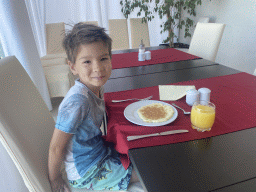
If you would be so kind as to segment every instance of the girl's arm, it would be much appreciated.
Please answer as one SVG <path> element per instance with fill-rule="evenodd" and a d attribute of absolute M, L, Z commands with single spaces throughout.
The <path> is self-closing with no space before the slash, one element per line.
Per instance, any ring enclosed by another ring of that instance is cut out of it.
<path fill-rule="evenodd" d="M 49 179 L 51 184 L 52 190 L 55 191 L 59 191 L 60 189 L 64 189 L 64 191 L 70 191 L 62 178 L 62 176 L 60 170 L 61 165 L 66 153 L 66 147 L 73 135 L 72 134 L 66 133 L 55 128 L 51 141 L 49 149 L 48 168 Z"/>

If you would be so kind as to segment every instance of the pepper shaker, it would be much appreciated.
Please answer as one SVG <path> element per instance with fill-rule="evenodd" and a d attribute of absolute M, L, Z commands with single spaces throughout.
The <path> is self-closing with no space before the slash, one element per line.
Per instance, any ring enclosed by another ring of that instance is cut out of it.
<path fill-rule="evenodd" d="M 141 43 L 139 46 L 139 53 L 145 53 L 145 45 L 143 44 L 143 40 L 142 38 Z"/>
<path fill-rule="evenodd" d="M 150 51 L 146 51 L 145 54 L 145 59 L 147 60 L 151 60 L 151 52 Z"/>
<path fill-rule="evenodd" d="M 191 106 L 192 106 L 195 101 L 199 101 L 199 92 L 198 91 L 194 89 L 191 89 L 187 91 L 186 96 L 186 103 Z"/>
<path fill-rule="evenodd" d="M 200 100 L 208 101 L 209 103 L 210 99 L 210 96 L 211 90 L 207 88 L 200 88 L 198 91 L 200 95 Z"/>
<path fill-rule="evenodd" d="M 143 44 L 143 40 L 141 40 L 141 44 L 139 46 L 138 61 L 145 61 L 145 45 Z"/>

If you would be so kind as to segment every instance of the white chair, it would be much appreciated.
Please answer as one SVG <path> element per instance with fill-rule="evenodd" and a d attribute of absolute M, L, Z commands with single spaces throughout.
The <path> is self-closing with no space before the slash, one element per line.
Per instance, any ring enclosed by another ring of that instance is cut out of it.
<path fill-rule="evenodd" d="M 215 61 L 219 46 L 224 30 L 225 26 L 225 24 L 213 23 L 202 23 L 198 22 L 192 38 L 188 52 L 189 53 L 203 58 L 214 62 Z"/>
<path fill-rule="evenodd" d="M 256 68 L 253 74 L 254 75 L 256 76 Z"/>
<path fill-rule="evenodd" d="M 45 25 L 46 29 L 46 49 L 47 54 L 44 56 L 40 58 L 43 66 L 47 66 L 58 65 L 67 64 L 67 56 L 64 49 L 62 45 L 62 41 L 65 36 L 65 23 L 63 22 L 59 22 L 61 23 L 53 23 L 47 24 Z"/>
<path fill-rule="evenodd" d="M 198 20 L 198 22 L 203 23 L 209 23 L 210 18 L 208 17 L 200 17 Z"/>
<path fill-rule="evenodd" d="M 142 23 L 142 18 L 131 18 L 130 21 L 131 39 L 131 44 L 132 48 L 139 48 L 140 43 L 141 45 L 141 41 L 142 39 L 145 46 L 145 47 L 149 47 L 150 45 L 149 32 L 148 27 L 148 23 Z"/>
<path fill-rule="evenodd" d="M 69 65 L 64 63 L 60 64 L 55 64 L 57 65 L 44 66 L 43 64 L 43 68 L 50 96 L 50 98 L 59 97 L 65 97 L 66 94 L 70 88 L 74 85 L 75 81 L 75 77 L 70 70 Z"/>
<path fill-rule="evenodd" d="M 128 31 L 127 20 L 125 19 L 110 19 L 109 22 L 109 35 L 112 39 L 112 50 L 129 49 L 129 40 Z"/>
<path fill-rule="evenodd" d="M 208 17 L 200 17 L 197 22 L 197 23 L 201 22 L 199 23 L 209 23 L 210 18 Z M 176 49 L 184 52 L 188 52 L 188 48 L 174 48 Z M 191 35 L 193 36 L 194 31 L 196 26 L 196 23 L 191 29 Z"/>
<path fill-rule="evenodd" d="M 62 48 L 62 39 L 64 38 L 65 34 L 65 26 L 64 22 L 59 22 L 61 23 L 54 23 L 46 24 L 46 37 L 47 43 L 46 41 L 47 49 L 47 54 L 65 53 L 63 46 Z"/>
<path fill-rule="evenodd" d="M 30 192 L 51 192 L 50 183 L 49 183 L 47 170 L 48 152 L 50 142 L 55 125 L 55 123 L 46 105 L 37 89 L 24 69 L 14 55 L 9 57 L 6 57 L 0 60 L 0 140 L 19 171 L 23 179 L 26 186 Z M 143 191 L 141 185 L 134 183 L 129 187 L 129 191 Z M 84 192 L 90 190 L 80 189 L 72 189 L 73 192 Z M 66 180 L 65 174 L 63 174 L 64 179 Z"/>
<path fill-rule="evenodd" d="M 47 55 L 41 57 L 41 61 L 44 71 L 49 91 L 50 95 L 51 98 L 58 97 L 64 97 L 68 91 L 74 83 L 74 78 L 67 64 L 67 56 L 64 49 L 62 45 L 62 41 L 65 36 L 65 26 L 64 22 L 59 22 L 61 23 L 56 23 L 46 24 L 46 35 Z"/>
<path fill-rule="evenodd" d="M 58 97 L 65 97 L 66 94 L 69 90 L 75 83 L 75 78 L 70 69 L 69 65 L 65 64 L 61 65 L 57 65 L 55 66 L 43 67 L 43 68 L 45 75 L 49 92 L 51 98 Z"/>

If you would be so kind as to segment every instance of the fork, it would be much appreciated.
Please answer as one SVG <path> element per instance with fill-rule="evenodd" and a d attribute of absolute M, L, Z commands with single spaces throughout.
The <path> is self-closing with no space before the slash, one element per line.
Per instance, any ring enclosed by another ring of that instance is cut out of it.
<path fill-rule="evenodd" d="M 192 112 L 186 112 L 185 110 L 173 103 L 172 104 L 172 105 L 180 109 L 185 113 L 183 114 L 190 114 Z"/>
<path fill-rule="evenodd" d="M 132 100 L 140 100 L 140 101 L 144 100 L 148 100 L 152 98 L 154 96 L 149 96 L 149 97 L 142 99 L 135 98 L 122 100 L 112 100 L 112 102 L 117 103 L 118 102 L 122 102 Z"/>

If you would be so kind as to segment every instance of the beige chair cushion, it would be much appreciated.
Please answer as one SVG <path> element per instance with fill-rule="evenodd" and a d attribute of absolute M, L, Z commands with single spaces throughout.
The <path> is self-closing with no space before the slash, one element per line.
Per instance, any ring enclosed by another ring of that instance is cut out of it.
<path fill-rule="evenodd" d="M 55 58 L 57 59 L 42 60 L 41 61 L 43 67 L 47 67 L 57 65 L 63 65 L 67 64 L 67 59 L 65 58 Z"/>
<path fill-rule="evenodd" d="M 74 84 L 74 80 L 75 82 L 73 75 L 70 70 L 69 65 L 63 64 L 65 65 L 58 65 L 47 67 L 43 67 L 46 78 L 47 83 L 50 95 L 51 98 L 56 97 L 65 97 L 66 94 L 69 90 Z"/>
<path fill-rule="evenodd" d="M 67 58 L 67 56 L 65 52 L 61 53 L 51 54 L 48 54 L 40 58 L 42 60 L 47 60 L 59 58 Z"/>
<path fill-rule="evenodd" d="M 224 30 L 226 24 L 212 23 L 197 23 L 197 25 L 192 38 L 189 49 L 188 53 L 195 55 L 214 62 L 215 61 L 219 46 Z"/>
<path fill-rule="evenodd" d="M 131 34 L 131 38 L 132 48 L 139 48 L 142 38 L 143 40 L 144 45 L 145 43 L 145 47 L 149 47 L 150 45 L 149 35 L 148 24 L 146 23 L 142 23 L 142 19 L 140 18 L 131 18 L 130 21 Z"/>
<path fill-rule="evenodd" d="M 64 22 L 60 22 L 62 23 L 56 23 L 46 24 L 46 37 L 47 43 L 46 41 L 47 49 L 47 54 L 63 53 L 65 52 L 63 47 L 62 46 L 62 41 L 65 35 L 65 26 Z"/>
<path fill-rule="evenodd" d="M 49 145 L 55 124 L 53 119 L 46 105 L 34 84 L 18 60 L 13 55 L 0 60 L 0 109 L 0 138 L 1 142 L 14 162 L 20 173 L 29 191 L 47 192 L 51 191 L 47 175 L 47 166 Z"/>
<path fill-rule="evenodd" d="M 127 20 L 125 19 L 111 19 L 113 20 L 109 20 L 109 34 L 113 41 L 112 44 L 112 49 L 114 50 L 125 49 L 129 49 L 129 40 L 128 31 Z"/>
<path fill-rule="evenodd" d="M 98 26 L 98 21 L 86 21 L 85 23 L 94 25 Z"/>

